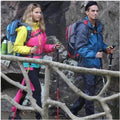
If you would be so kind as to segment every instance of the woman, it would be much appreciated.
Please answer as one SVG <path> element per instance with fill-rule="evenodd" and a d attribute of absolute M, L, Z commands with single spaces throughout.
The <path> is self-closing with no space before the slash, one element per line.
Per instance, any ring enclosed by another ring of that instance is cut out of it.
<path fill-rule="evenodd" d="M 25 45 L 24 44 L 26 40 L 27 34 L 27 30 L 25 26 L 22 26 L 16 29 L 17 33 L 17 35 L 16 40 L 14 46 L 14 50 L 17 54 L 18 53 L 28 56 L 26 57 L 31 57 L 31 56 L 36 59 L 42 59 L 41 53 L 45 52 L 47 53 L 52 52 L 56 49 L 58 49 L 60 48 L 60 44 L 56 44 L 52 45 L 51 44 L 47 44 L 47 39 L 45 31 L 45 27 L 44 20 L 40 5 L 38 4 L 30 4 L 25 11 L 25 12 L 23 16 L 23 22 L 27 23 L 30 27 L 31 25 L 32 31 L 31 36 L 33 36 L 35 37 L 31 37 Z M 39 73 L 41 65 L 39 64 L 31 63 L 30 68 L 29 67 L 29 63 L 23 63 L 24 66 L 26 70 L 30 69 L 29 70 L 28 74 L 30 79 L 32 92 L 33 92 L 33 96 L 36 100 L 36 102 L 41 108 L 41 87 L 39 81 Z M 24 100 L 26 93 L 27 92 L 23 91 L 20 89 L 17 94 L 15 98 L 15 101 L 21 105 Z M 19 112 L 15 106 L 13 106 L 10 114 L 9 119 L 20 119 Z M 36 119 L 40 119 L 41 117 L 41 116 L 38 112 L 34 112 L 36 113 Z M 22 85 L 25 85 L 25 81 L 23 78 Z"/>

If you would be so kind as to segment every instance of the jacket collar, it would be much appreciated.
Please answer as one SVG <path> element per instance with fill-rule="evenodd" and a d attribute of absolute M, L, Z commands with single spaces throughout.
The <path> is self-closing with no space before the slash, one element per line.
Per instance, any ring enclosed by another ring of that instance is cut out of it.
<path fill-rule="evenodd" d="M 102 24 L 97 18 L 96 21 L 96 27 L 97 31 L 101 31 L 102 25 Z M 86 16 L 84 20 L 84 21 L 87 20 L 88 24 L 87 22 L 88 26 L 92 29 L 95 29 L 91 24 L 87 16 Z"/>
<path fill-rule="evenodd" d="M 34 30 L 38 29 L 39 27 L 39 22 L 34 22 L 33 25 Z"/>
<path fill-rule="evenodd" d="M 93 27 L 90 22 L 88 18 L 89 17 L 85 17 L 85 20 L 89 21 L 88 22 L 89 27 Z M 101 22 L 97 19 L 96 20 L 96 27 L 98 27 L 99 26 Z"/>
<path fill-rule="evenodd" d="M 39 22 L 34 22 L 33 25 L 35 26 L 39 26 Z"/>
<path fill-rule="evenodd" d="M 39 29 L 39 22 L 34 22 L 33 25 L 32 29 L 34 30 Z M 26 22 L 27 23 L 28 23 L 27 19 Z"/>

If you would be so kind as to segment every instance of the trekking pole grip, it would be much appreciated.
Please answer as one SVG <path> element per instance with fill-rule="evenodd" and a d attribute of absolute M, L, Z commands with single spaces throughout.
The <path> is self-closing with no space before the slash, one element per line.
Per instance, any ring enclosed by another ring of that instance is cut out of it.
<path fill-rule="evenodd" d="M 35 53 L 31 53 L 31 58 L 33 58 L 34 54 Z M 35 49 L 39 48 L 37 47 L 39 46 L 34 46 Z"/>
<path fill-rule="evenodd" d="M 102 58 L 98 58 L 100 59 L 101 68 L 102 70 Z M 100 52 L 104 51 L 102 50 L 102 49 L 98 51 Z"/>

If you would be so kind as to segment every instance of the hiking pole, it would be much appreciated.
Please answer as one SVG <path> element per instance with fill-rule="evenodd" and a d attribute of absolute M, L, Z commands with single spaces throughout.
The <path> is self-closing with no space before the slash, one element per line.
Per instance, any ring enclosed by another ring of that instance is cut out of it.
<path fill-rule="evenodd" d="M 27 73 L 28 73 L 30 69 L 31 64 L 30 62 L 28 66 Z M 32 59 L 34 54 L 32 53 L 31 53 L 31 57 Z"/>
<path fill-rule="evenodd" d="M 57 84 L 57 101 L 59 101 L 59 79 L 58 77 Z M 57 48 L 57 60 L 55 61 L 59 62 L 59 50 Z M 59 120 L 59 107 L 57 107 L 57 120 Z"/>
<path fill-rule="evenodd" d="M 102 76 L 103 88 L 105 85 L 105 80 L 104 76 Z M 100 69 L 103 69 L 102 62 L 102 58 L 98 58 L 100 59 L 100 65 L 101 63 Z M 98 51 L 100 52 L 104 51 L 102 50 Z M 107 95 L 105 91 L 105 97 Z"/>
<path fill-rule="evenodd" d="M 110 59 L 109 66 L 109 70 L 111 70 L 112 66 L 112 59 L 115 59 L 112 57 L 113 55 L 114 54 L 110 53 L 109 58 Z M 114 48 L 115 48 L 115 45 L 111 46 Z"/>
<path fill-rule="evenodd" d="M 30 69 L 31 64 L 30 62 L 27 70 L 27 74 L 28 73 Z M 31 53 L 30 57 L 33 58 L 34 54 L 35 53 Z M 37 49 L 38 47 L 39 46 L 35 46 L 33 47 Z"/>

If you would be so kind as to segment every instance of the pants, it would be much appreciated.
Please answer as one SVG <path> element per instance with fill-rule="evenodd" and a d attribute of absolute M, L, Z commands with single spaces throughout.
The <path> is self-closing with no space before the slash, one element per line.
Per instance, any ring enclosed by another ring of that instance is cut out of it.
<path fill-rule="evenodd" d="M 89 101 L 81 97 L 79 97 L 76 102 L 75 102 L 71 108 L 72 109 L 70 109 L 73 114 L 77 115 L 78 111 L 82 109 L 82 108 L 85 104 L 85 109 L 86 115 L 89 115 L 94 114 L 94 105 L 93 101 Z M 95 86 L 96 76 L 88 74 L 84 74 L 86 75 L 83 75 L 84 82 L 84 86 L 83 91 L 84 93 L 90 96 L 93 96 L 95 93 Z M 92 81 L 91 83 L 90 85 L 90 81 Z"/>
<path fill-rule="evenodd" d="M 33 94 L 32 95 L 34 99 L 35 97 L 37 105 L 41 107 L 42 106 L 41 103 L 41 86 L 39 80 L 39 73 L 40 69 L 38 68 L 34 68 L 34 69 L 29 71 L 28 75 L 30 79 L 30 84 L 32 91 Z M 26 92 L 21 90 L 22 89 L 19 89 L 16 95 L 15 100 L 17 103 L 22 104 L 26 95 Z M 16 112 L 17 110 L 17 109 L 14 105 L 11 110 L 12 111 Z M 41 117 L 39 113 L 37 111 L 36 114 L 36 118 L 40 119 L 39 118 Z M 23 79 L 22 84 L 23 85 L 25 85 L 25 79 Z"/>

